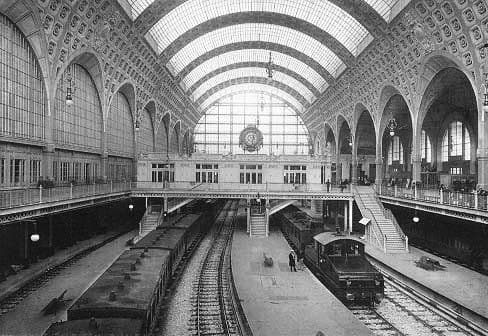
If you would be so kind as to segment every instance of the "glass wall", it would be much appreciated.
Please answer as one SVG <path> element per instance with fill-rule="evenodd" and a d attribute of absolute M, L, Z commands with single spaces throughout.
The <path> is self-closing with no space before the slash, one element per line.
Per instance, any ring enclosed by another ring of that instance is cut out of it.
<path fill-rule="evenodd" d="M 218 154 L 270 154 L 279 155 L 308 154 L 309 134 L 300 117 L 284 101 L 261 92 L 247 92 L 225 97 L 209 108 L 206 114 L 202 116 L 195 129 L 195 152 Z M 241 131 L 249 125 L 256 125 L 263 135 L 263 145 L 260 150 L 252 153 L 246 152 L 239 146 L 239 138 Z"/>

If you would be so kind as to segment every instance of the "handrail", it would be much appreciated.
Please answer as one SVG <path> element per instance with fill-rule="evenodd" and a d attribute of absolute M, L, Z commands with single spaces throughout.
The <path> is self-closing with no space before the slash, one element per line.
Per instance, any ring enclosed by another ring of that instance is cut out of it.
<path fill-rule="evenodd" d="M 379 246 L 386 252 L 386 246 L 387 238 L 386 234 L 383 233 L 373 212 L 365 206 L 362 199 L 357 187 L 352 188 L 354 187 L 351 186 L 352 192 L 354 192 L 356 202 L 361 212 L 364 213 L 369 212 L 369 213 L 374 224 L 372 227 L 372 232 L 373 232 L 375 236 Z M 379 231 L 379 235 L 381 239 L 378 238 L 378 233 L 375 231 Z"/>

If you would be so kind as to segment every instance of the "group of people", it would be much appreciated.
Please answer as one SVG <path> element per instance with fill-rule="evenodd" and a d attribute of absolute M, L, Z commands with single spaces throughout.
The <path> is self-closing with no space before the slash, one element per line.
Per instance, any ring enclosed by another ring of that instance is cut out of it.
<path fill-rule="evenodd" d="M 290 271 L 293 272 L 297 272 L 296 264 L 298 263 L 299 269 L 302 270 L 303 270 L 303 259 L 301 258 L 299 259 L 297 254 L 293 251 L 295 250 L 290 250 L 289 257 L 289 263 Z"/>

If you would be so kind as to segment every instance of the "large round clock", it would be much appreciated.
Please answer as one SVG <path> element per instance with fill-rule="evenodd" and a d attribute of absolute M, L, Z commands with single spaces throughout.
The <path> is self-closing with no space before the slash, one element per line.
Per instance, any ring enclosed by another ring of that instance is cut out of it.
<path fill-rule="evenodd" d="M 248 125 L 245 129 L 241 131 L 239 139 L 239 145 L 246 151 L 253 152 L 258 150 L 262 147 L 263 141 L 263 136 L 260 130 L 254 125 Z"/>

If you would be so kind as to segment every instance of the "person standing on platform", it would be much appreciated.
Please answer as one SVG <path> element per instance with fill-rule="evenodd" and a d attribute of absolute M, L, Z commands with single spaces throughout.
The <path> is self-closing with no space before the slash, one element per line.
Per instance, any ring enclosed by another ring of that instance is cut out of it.
<path fill-rule="evenodd" d="M 294 252 L 292 249 L 289 254 L 289 261 L 290 271 L 292 271 L 296 272 L 296 264 L 295 259 Z"/>
<path fill-rule="evenodd" d="M 328 193 L 330 191 L 330 187 L 331 183 L 330 183 L 329 179 L 327 179 L 326 184 L 326 189 Z"/>

